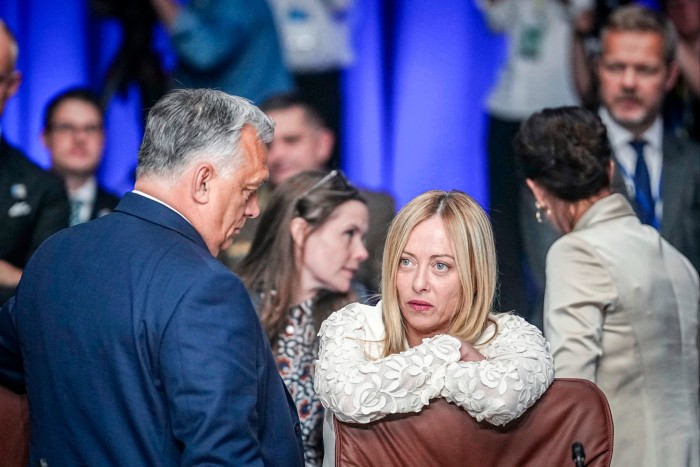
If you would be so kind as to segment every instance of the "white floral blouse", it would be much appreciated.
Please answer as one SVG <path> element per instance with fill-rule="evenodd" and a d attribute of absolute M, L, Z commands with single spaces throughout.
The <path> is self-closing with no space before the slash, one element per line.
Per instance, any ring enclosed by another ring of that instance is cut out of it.
<path fill-rule="evenodd" d="M 380 358 L 384 331 L 381 302 L 375 306 L 352 304 L 332 314 L 323 324 L 320 330 L 320 352 L 316 367 L 315 388 L 324 406 L 339 419 L 346 422 L 367 423 L 393 413 L 418 412 L 434 398 L 442 397 L 462 407 L 478 421 L 484 420 L 495 425 L 503 425 L 523 414 L 548 388 L 554 377 L 553 363 L 548 344 L 539 330 L 517 315 L 505 314 L 492 315 L 499 327 L 494 339 L 495 326 L 491 325 L 475 345 L 486 359 L 478 362 L 460 362 L 460 340 L 448 335 L 439 335 L 423 340 L 422 344 L 391 356 Z M 333 427 L 330 419 L 324 423 L 326 430 Z"/>

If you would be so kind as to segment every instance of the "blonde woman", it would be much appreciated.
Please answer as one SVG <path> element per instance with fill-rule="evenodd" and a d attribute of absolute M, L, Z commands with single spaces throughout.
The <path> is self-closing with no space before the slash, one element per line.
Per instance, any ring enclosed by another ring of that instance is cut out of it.
<path fill-rule="evenodd" d="M 320 329 L 320 351 L 316 369 L 316 391 L 327 410 L 324 424 L 325 466 L 334 464 L 334 439 L 332 415 L 345 422 L 368 423 L 393 413 L 418 412 L 434 398 L 442 397 L 462 407 L 477 420 L 502 425 L 518 417 L 542 395 L 554 379 L 553 364 L 546 342 L 538 329 L 516 315 L 492 313 L 492 305 L 496 284 L 496 256 L 489 219 L 473 199 L 459 191 L 429 191 L 412 200 L 398 213 L 389 230 L 383 260 L 382 301 L 375 306 L 352 304 L 332 314 Z"/>

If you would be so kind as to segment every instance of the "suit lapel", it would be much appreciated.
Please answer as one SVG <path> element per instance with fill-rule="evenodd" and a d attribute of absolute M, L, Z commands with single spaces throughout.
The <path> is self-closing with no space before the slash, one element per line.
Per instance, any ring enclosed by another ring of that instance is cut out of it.
<path fill-rule="evenodd" d="M 683 187 L 682 181 L 685 177 L 684 168 L 682 162 L 682 158 L 674 140 L 665 133 L 662 145 L 663 146 L 661 184 L 661 198 L 664 203 L 663 206 L 661 227 L 660 231 L 664 236 L 668 229 L 677 222 L 677 217 L 682 210 L 674 206 L 677 201 L 681 199 Z M 633 193 L 630 193 L 623 178 L 619 162 L 615 158 L 615 167 L 611 187 L 613 192 L 620 193 L 626 196 L 633 208 L 635 212 L 639 216 L 638 206 Z"/>
<path fill-rule="evenodd" d="M 616 158 L 614 158 L 614 170 L 612 179 L 611 184 L 611 188 L 613 192 L 622 194 L 629 199 L 632 195 L 628 192 L 621 170 L 621 166 Z"/>
<path fill-rule="evenodd" d="M 661 190 L 663 205 L 661 231 L 662 235 L 666 234 L 670 228 L 678 222 L 678 215 L 683 211 L 677 204 L 682 198 L 682 192 L 684 185 L 685 172 L 679 152 L 673 140 L 665 135 L 663 141 L 663 159 L 661 181 Z"/>

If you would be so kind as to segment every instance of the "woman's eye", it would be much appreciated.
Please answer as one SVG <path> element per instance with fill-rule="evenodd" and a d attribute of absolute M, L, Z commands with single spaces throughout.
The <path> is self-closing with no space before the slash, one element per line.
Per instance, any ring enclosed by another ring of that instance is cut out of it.
<path fill-rule="evenodd" d="M 443 263 L 436 263 L 435 266 L 436 270 L 437 270 L 440 272 L 444 272 L 448 270 L 449 270 L 449 266 L 447 264 Z"/>
<path fill-rule="evenodd" d="M 405 258 L 401 258 L 403 259 L 400 259 L 400 263 L 399 263 L 401 267 L 406 267 L 410 266 L 411 263 L 409 259 Z"/>

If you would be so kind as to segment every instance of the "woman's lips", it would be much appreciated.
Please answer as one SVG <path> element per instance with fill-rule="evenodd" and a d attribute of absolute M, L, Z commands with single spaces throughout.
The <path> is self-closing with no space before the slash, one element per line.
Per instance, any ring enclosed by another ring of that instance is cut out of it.
<path fill-rule="evenodd" d="M 414 311 L 421 312 L 427 311 L 433 307 L 429 302 L 427 302 L 420 300 L 409 300 L 408 304 Z"/>

